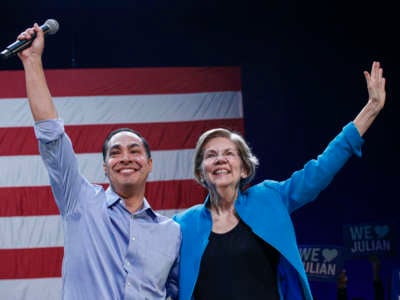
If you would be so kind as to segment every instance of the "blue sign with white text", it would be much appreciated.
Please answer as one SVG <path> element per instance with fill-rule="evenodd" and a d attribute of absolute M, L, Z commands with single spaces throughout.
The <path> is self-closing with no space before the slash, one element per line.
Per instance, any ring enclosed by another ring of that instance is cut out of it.
<path fill-rule="evenodd" d="M 326 281 L 336 281 L 336 278 L 343 268 L 343 247 L 327 245 L 300 245 L 299 249 L 303 264 L 307 275 L 310 279 Z"/>
<path fill-rule="evenodd" d="M 365 224 L 347 225 L 343 226 L 344 244 L 347 249 L 348 255 L 353 257 L 360 256 L 368 256 L 372 255 L 383 256 L 391 255 L 395 252 L 394 227 L 389 224 L 363 223 Z"/>

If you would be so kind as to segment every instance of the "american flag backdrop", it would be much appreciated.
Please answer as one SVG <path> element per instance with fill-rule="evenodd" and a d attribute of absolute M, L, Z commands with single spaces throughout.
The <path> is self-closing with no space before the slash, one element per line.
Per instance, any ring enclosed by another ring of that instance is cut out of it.
<path fill-rule="evenodd" d="M 71 138 L 83 173 L 90 182 L 108 185 L 102 167 L 101 147 L 105 137 L 110 130 L 121 127 L 129 127 L 141 132 L 150 144 L 153 158 L 153 170 L 148 180 L 146 196 L 153 208 L 167 215 L 172 215 L 177 211 L 203 201 L 206 192 L 193 180 L 192 162 L 195 143 L 201 132 L 214 127 L 225 127 L 244 133 L 240 67 L 185 67 L 181 68 L 136 68 L 47 70 L 45 74 L 60 117 L 65 121 L 66 131 Z M 0 299 L 61 299 L 61 266 L 63 254 L 63 235 L 62 224 L 49 185 L 48 176 L 40 157 L 32 126 L 33 122 L 26 96 L 24 76 L 23 71 L 0 71 L 0 279 Z"/>

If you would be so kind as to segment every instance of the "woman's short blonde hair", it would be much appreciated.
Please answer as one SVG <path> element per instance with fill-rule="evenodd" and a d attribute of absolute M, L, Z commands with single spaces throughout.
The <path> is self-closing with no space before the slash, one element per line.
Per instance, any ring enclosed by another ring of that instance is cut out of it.
<path fill-rule="evenodd" d="M 235 144 L 237 148 L 238 152 L 248 176 L 246 178 L 242 178 L 239 184 L 239 187 L 242 191 L 244 188 L 254 177 L 259 163 L 257 158 L 252 152 L 249 146 L 244 139 L 239 133 L 223 128 L 215 128 L 207 131 L 202 134 L 199 138 L 196 145 L 194 159 L 194 174 L 196 181 L 206 188 L 207 188 L 206 184 L 202 178 L 202 164 L 204 156 L 204 147 L 211 139 L 219 137 L 227 138 Z"/>

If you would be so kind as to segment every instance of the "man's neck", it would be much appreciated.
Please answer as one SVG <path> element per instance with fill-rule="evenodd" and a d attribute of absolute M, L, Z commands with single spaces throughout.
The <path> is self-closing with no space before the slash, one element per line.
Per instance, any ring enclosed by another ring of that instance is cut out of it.
<path fill-rule="evenodd" d="M 125 205 L 129 212 L 134 213 L 142 208 L 144 203 L 144 196 L 142 195 L 140 196 L 133 196 L 129 198 L 123 198 L 125 203 Z"/>
<path fill-rule="evenodd" d="M 124 201 L 126 208 L 132 213 L 133 213 L 139 210 L 143 207 L 144 199 L 144 194 L 145 190 L 144 188 L 139 190 L 137 189 L 132 189 L 132 187 L 126 190 L 116 189 L 113 187 L 114 192 L 118 194 Z"/>

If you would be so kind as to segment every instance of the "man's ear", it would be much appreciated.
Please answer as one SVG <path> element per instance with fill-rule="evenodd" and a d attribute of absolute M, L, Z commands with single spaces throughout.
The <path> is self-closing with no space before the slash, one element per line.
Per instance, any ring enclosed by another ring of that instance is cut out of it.
<path fill-rule="evenodd" d="M 103 164 L 103 170 L 106 177 L 108 177 L 108 172 L 105 161 Z"/>

